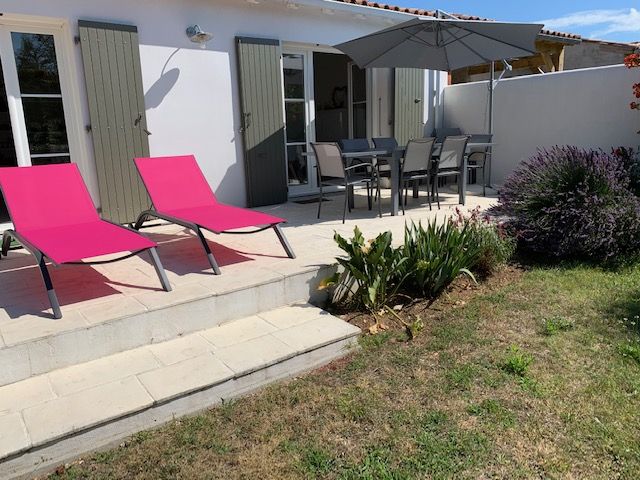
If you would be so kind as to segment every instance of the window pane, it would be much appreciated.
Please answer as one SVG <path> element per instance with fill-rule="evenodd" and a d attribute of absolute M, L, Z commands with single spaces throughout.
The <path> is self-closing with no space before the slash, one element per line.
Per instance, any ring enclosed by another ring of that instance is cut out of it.
<path fill-rule="evenodd" d="M 308 182 L 307 157 L 300 155 L 306 151 L 306 146 L 302 145 L 291 145 L 287 147 L 288 173 L 289 185 L 300 185 L 307 184 Z"/>
<path fill-rule="evenodd" d="M 58 72 L 55 50 L 54 39 L 52 35 L 11 32 L 21 94 L 61 94 Z"/>
<path fill-rule="evenodd" d="M 70 158 L 67 154 L 66 156 L 44 157 L 40 157 L 32 158 L 31 161 L 32 165 L 36 166 L 39 165 L 60 164 L 63 163 L 70 163 Z"/>
<path fill-rule="evenodd" d="M 305 117 L 305 106 L 304 102 L 287 102 L 285 105 L 286 120 L 287 136 L 287 143 L 302 142 L 306 142 Z"/>
<path fill-rule="evenodd" d="M 22 98 L 28 140 L 31 154 L 68 153 L 69 149 L 66 131 L 62 100 L 61 98 Z"/>
<path fill-rule="evenodd" d="M 300 99 L 305 98 L 304 91 L 304 59 L 303 55 L 283 54 L 283 61 L 284 91 L 285 98 L 296 98 Z"/>

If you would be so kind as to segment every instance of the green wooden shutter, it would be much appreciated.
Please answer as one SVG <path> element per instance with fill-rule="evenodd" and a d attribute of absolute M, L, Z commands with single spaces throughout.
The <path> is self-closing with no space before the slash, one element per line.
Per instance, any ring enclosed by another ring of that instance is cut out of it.
<path fill-rule="evenodd" d="M 102 216 L 114 222 L 125 223 L 134 221 L 139 213 L 150 206 L 150 201 L 133 163 L 133 157 L 149 155 L 148 133 L 146 121 L 137 29 L 135 26 L 111 24 L 79 20 L 80 39 L 87 91 L 92 135 L 98 179 Z"/>
<path fill-rule="evenodd" d="M 425 83 L 424 70 L 420 69 L 406 68 L 396 68 L 395 73 L 394 118 L 394 135 L 400 145 L 405 145 L 411 138 L 421 138 L 425 135 L 423 131 L 424 127 L 423 121 L 424 115 L 424 87 Z"/>
<path fill-rule="evenodd" d="M 286 202 L 288 197 L 286 168 L 281 59 L 281 46 L 278 40 L 236 37 L 238 61 L 242 123 L 241 129 L 243 135 L 248 206 L 259 206 Z"/>

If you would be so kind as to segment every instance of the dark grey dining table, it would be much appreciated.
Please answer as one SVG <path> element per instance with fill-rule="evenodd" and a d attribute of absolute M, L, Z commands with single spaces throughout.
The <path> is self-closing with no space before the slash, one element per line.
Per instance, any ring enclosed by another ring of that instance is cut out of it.
<path fill-rule="evenodd" d="M 342 152 L 342 156 L 346 163 L 357 158 L 361 160 L 378 158 L 383 159 L 389 164 L 390 170 L 391 196 L 391 215 L 398 215 L 400 202 L 400 166 L 406 147 L 401 146 L 392 151 L 381 149 L 373 149 L 364 151 L 350 152 Z M 466 190 L 468 170 L 467 165 L 467 157 L 465 154 L 461 178 L 458 184 L 459 203 L 464 206 L 466 202 Z M 493 146 L 495 143 L 481 142 L 467 142 L 467 152 L 474 148 L 485 148 Z M 353 188 L 350 188 L 348 193 L 349 199 L 349 205 L 353 208 L 354 197 Z M 443 144 L 437 142 L 434 146 L 434 156 L 437 157 Z M 417 197 L 417 183 L 414 187 L 414 197 Z"/>

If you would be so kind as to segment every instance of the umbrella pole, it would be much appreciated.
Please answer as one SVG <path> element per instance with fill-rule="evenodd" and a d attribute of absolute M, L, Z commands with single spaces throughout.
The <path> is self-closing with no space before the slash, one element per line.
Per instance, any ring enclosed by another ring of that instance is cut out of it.
<path fill-rule="evenodd" d="M 495 63 L 493 60 L 490 64 L 489 94 L 488 133 L 493 136 L 494 124 L 493 114 L 494 106 L 494 94 L 495 72 Z M 485 182 L 485 187 L 491 187 L 491 178 L 492 156 L 492 147 L 488 147 L 488 162 L 486 165 L 488 169 Z"/>

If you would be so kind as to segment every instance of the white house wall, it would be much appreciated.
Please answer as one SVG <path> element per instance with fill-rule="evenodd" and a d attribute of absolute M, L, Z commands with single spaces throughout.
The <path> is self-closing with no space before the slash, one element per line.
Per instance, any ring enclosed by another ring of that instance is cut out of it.
<path fill-rule="evenodd" d="M 639 146 L 640 138 L 636 132 L 640 129 L 640 117 L 637 111 L 630 110 L 629 104 L 633 99 L 631 85 L 637 81 L 638 72 L 620 65 L 567 71 L 502 80 L 495 89 L 494 128 L 494 138 L 492 180 L 494 184 L 500 185 L 508 175 L 516 169 L 519 163 L 534 154 L 539 147 L 543 148 L 558 145 L 570 145 L 601 148 L 607 151 L 616 146 Z M 444 126 L 459 127 L 466 133 L 482 133 L 488 130 L 488 82 L 478 82 L 445 87 L 444 95 Z"/>
<path fill-rule="evenodd" d="M 245 204 L 246 200 L 242 144 L 238 129 L 240 120 L 237 81 L 237 70 L 234 38 L 239 35 L 281 39 L 286 41 L 331 45 L 383 28 L 407 17 L 380 10 L 366 8 L 373 13 L 366 16 L 356 14 L 363 9 L 341 7 L 331 14 L 309 6 L 287 8 L 284 1 L 264 0 L 258 4 L 236 0 L 95 0 L 0 0 L 0 10 L 8 19 L 14 14 L 59 18 L 67 25 L 73 71 L 72 82 L 77 89 L 83 126 L 90 123 L 82 67 L 80 47 L 73 44 L 73 36 L 77 35 L 77 23 L 79 19 L 137 25 L 139 33 L 142 73 L 152 156 L 195 153 L 207 178 L 221 200 L 239 205 Z M 83 131 L 84 159 L 75 159 L 80 164 L 96 201 L 97 184 L 90 135 Z M 203 50 L 189 41 L 185 34 L 186 26 L 197 24 L 214 35 L 212 39 Z M 385 98 L 381 125 L 389 119 L 388 102 Z M 382 74 L 379 89 L 389 89 Z M 332 4 L 324 1 L 310 2 L 306 4 Z"/>

